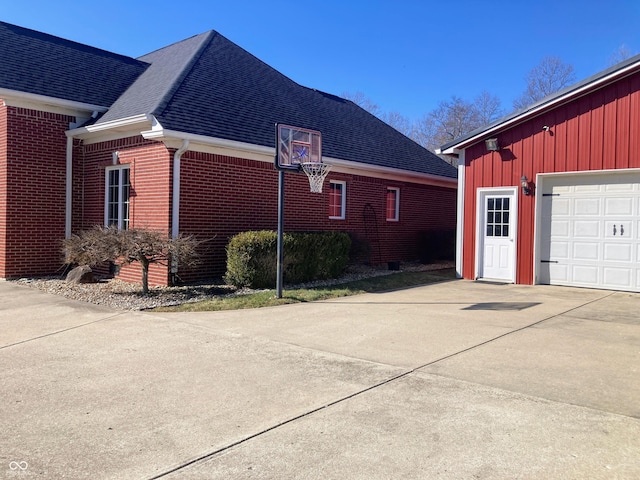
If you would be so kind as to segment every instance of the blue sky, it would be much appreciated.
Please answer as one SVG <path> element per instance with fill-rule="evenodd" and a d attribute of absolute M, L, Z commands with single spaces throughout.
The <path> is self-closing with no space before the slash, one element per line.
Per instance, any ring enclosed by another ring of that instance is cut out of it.
<path fill-rule="evenodd" d="M 335 94 L 362 92 L 385 112 L 397 112 L 415 121 L 454 95 L 470 101 L 484 90 L 499 97 L 506 111 L 525 88 L 525 75 L 546 56 L 556 56 L 574 67 L 577 80 L 586 78 L 608 67 L 611 56 L 623 45 L 633 54 L 640 53 L 640 0 L 519 0 L 497 1 L 445 0 L 351 0 L 295 1 L 285 0 L 135 1 L 83 2 L 67 0 L 45 1 L 20 0 L 4 2 L 0 20 L 134 57 L 208 30 L 215 30 L 300 84 Z"/>

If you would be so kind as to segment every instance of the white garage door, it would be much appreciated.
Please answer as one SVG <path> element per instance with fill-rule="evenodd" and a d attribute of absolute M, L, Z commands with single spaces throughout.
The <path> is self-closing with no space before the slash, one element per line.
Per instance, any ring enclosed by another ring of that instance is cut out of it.
<path fill-rule="evenodd" d="M 550 177 L 543 179 L 542 186 L 539 265 L 539 283 L 578 286 L 640 292 L 640 173 L 628 174 L 592 174 Z"/>

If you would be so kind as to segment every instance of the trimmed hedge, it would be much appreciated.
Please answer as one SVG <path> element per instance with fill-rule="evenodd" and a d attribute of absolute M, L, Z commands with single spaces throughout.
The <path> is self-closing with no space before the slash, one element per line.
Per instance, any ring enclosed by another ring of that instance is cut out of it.
<path fill-rule="evenodd" d="M 283 282 L 291 284 L 339 277 L 347 266 L 351 244 L 350 235 L 340 232 L 303 233 L 295 232 L 283 234 L 284 261 L 283 266 Z M 276 283 L 277 269 L 277 231 L 249 231 L 234 235 L 227 246 L 227 268 L 224 280 L 229 284 L 239 287 L 262 288 L 274 288 Z"/>

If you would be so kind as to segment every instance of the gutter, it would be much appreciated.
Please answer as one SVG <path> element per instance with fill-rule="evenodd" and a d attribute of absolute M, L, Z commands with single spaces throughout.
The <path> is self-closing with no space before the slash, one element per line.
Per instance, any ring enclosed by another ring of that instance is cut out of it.
<path fill-rule="evenodd" d="M 210 153 L 216 153 L 238 157 L 239 152 L 246 158 L 258 161 L 273 163 L 275 151 L 274 147 L 269 147 L 236 141 L 193 134 L 187 134 L 162 128 L 158 123 L 158 128 L 141 132 L 142 136 L 146 139 L 164 142 L 169 147 L 177 148 L 185 140 L 191 142 L 191 150 L 204 151 Z M 457 179 L 448 177 L 368 164 L 363 164 L 356 162 L 323 156 L 324 161 L 334 166 L 333 171 L 338 171 L 374 177 L 384 176 L 390 180 L 409 181 L 421 184 L 453 188 L 457 187 Z"/>

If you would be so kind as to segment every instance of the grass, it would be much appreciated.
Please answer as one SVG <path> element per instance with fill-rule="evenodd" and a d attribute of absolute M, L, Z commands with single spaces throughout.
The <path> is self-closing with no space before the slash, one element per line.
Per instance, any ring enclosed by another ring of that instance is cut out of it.
<path fill-rule="evenodd" d="M 169 307 L 160 307 L 154 311 L 171 312 L 195 312 L 246 309 L 317 301 L 340 297 L 396 290 L 433 283 L 451 280 L 455 278 L 455 269 L 450 269 L 413 272 L 400 272 L 376 277 L 372 277 L 346 283 L 338 284 L 326 287 L 291 289 L 284 288 L 282 298 L 277 298 L 275 290 L 262 291 L 244 295 L 216 297 L 208 300 Z"/>

